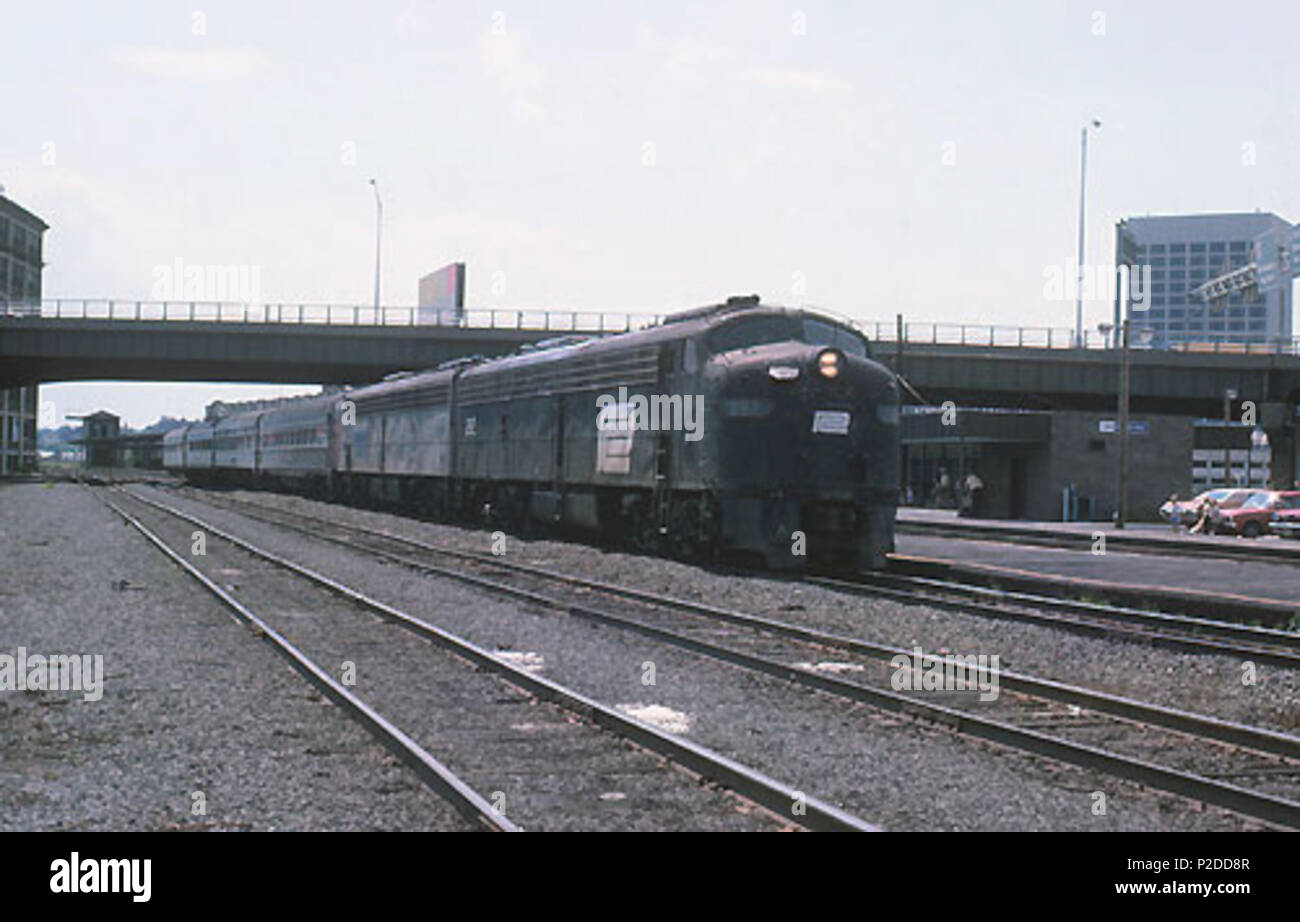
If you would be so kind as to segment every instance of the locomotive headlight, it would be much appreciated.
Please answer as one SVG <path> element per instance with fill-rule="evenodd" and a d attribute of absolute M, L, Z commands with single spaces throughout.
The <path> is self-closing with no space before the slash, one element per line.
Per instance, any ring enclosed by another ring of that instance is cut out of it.
<path fill-rule="evenodd" d="M 818 354 L 817 363 L 818 370 L 825 378 L 832 379 L 838 376 L 841 370 L 842 360 L 840 353 L 835 350 L 829 349 Z"/>
<path fill-rule="evenodd" d="M 800 372 L 798 366 L 782 365 L 772 365 L 768 370 L 770 378 L 776 381 L 788 381 L 798 379 Z"/>

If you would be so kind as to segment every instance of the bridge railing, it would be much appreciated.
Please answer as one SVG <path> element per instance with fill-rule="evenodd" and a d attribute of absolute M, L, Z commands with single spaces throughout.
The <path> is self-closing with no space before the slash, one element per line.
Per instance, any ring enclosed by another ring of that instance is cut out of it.
<path fill-rule="evenodd" d="M 903 325 L 903 342 L 922 345 L 954 345 L 1054 349 L 1110 349 L 1118 346 L 1115 334 L 1085 329 L 1082 342 L 1076 342 L 1074 331 L 1068 328 L 1007 326 L 907 321 Z M 1239 354 L 1300 354 L 1300 336 L 1247 341 L 1243 333 L 1197 333 L 1195 342 L 1168 342 L 1145 334 L 1140 329 L 1134 331 L 1132 349 Z M 857 324 L 874 342 L 896 343 L 899 338 L 897 322 L 882 321 Z"/>
<path fill-rule="evenodd" d="M 245 303 L 202 301 L 161 301 L 79 298 L 60 298 L 37 301 L 0 301 L 0 316 L 137 321 L 199 321 L 260 324 L 309 324 L 339 326 L 426 326 L 544 332 L 606 334 L 638 329 L 662 321 L 663 315 L 535 309 L 471 308 L 460 312 L 416 307 L 294 303 Z M 1107 349 L 1116 347 L 1114 334 L 1085 329 L 1081 343 L 1076 341 L 1072 328 L 906 321 L 903 326 L 903 343 L 1047 349 Z M 1194 342 L 1166 342 L 1144 335 L 1141 329 L 1135 330 L 1133 349 L 1242 354 L 1273 354 L 1300 355 L 1300 336 L 1247 342 L 1243 333 L 1200 333 Z M 873 342 L 892 343 L 898 339 L 897 321 L 855 323 Z"/>
<path fill-rule="evenodd" d="M 641 328 L 661 320 L 660 315 L 536 309 L 471 308 L 463 311 L 410 307 L 292 303 L 268 303 L 256 304 L 204 301 L 157 301 L 79 298 L 0 302 L 0 316 L 64 319 L 109 319 L 117 321 L 175 321 L 265 324 L 309 324 L 339 326 L 428 326 L 565 333 L 615 333 Z"/>

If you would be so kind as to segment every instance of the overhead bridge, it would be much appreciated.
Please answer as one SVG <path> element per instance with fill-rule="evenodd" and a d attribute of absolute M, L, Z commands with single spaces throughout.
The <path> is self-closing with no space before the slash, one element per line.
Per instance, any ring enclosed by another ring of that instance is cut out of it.
<path fill-rule="evenodd" d="M 899 372 L 916 393 L 907 401 L 937 405 L 949 400 L 960 406 L 1094 410 L 1115 409 L 1118 398 L 1123 354 L 1101 333 L 1086 337 L 1082 347 L 1073 347 L 1069 330 L 909 323 L 900 330 L 893 324 L 866 325 L 875 357 Z M 1156 349 L 1135 346 L 1129 350 L 1131 399 L 1135 411 L 1222 417 L 1225 395 L 1236 392 L 1232 413 L 1239 414 L 1242 400 L 1254 402 L 1262 426 L 1293 419 L 1293 408 L 1300 400 L 1300 339 L 1245 343 L 1223 339 Z"/>
<path fill-rule="evenodd" d="M 22 309 L 0 309 L 0 387 L 71 380 L 224 381 L 312 384 L 366 383 L 397 371 L 423 369 L 463 356 L 505 354 L 531 343 L 572 334 L 602 335 L 634 329 L 660 319 L 656 316 L 567 311 L 473 310 L 455 315 L 395 307 L 268 305 L 51 300 Z M 1036 409 L 1104 409 L 1116 406 L 1122 354 L 1103 335 L 1091 334 L 1076 348 L 1068 331 L 1039 328 L 909 323 L 863 324 L 875 356 L 898 371 L 917 396 L 908 402 Z M 1294 426 L 1295 407 L 1300 401 L 1300 340 L 1244 344 L 1224 340 L 1171 349 L 1130 349 L 1134 411 L 1221 417 L 1226 393 L 1236 391 L 1235 416 L 1244 400 L 1254 401 L 1261 426 Z"/>
<path fill-rule="evenodd" d="M 84 380 L 213 381 L 303 384 L 367 383 L 397 371 L 430 368 L 448 360 L 473 355 L 500 355 L 543 340 L 571 334 L 600 335 L 632 329 L 656 318 L 583 312 L 490 310 L 432 314 L 412 308 L 366 308 L 347 306 L 191 304 L 81 300 L 51 301 L 23 310 L 0 310 L 0 388 L 46 382 Z"/>

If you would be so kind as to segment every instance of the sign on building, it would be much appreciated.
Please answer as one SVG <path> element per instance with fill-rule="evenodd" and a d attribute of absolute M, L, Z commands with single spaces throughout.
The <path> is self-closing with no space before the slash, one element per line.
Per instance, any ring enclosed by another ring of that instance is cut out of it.
<path fill-rule="evenodd" d="M 1142 420 L 1129 420 L 1129 434 L 1133 436 L 1145 436 L 1149 434 L 1150 429 L 1149 422 Z M 1113 419 L 1101 420 L 1098 423 L 1098 432 L 1104 434 L 1113 434 L 1118 432 L 1118 425 L 1117 421 Z"/>
<path fill-rule="evenodd" d="M 462 262 L 453 262 L 419 279 L 418 295 L 417 322 L 421 324 L 458 324 L 464 315 L 466 265 Z"/>

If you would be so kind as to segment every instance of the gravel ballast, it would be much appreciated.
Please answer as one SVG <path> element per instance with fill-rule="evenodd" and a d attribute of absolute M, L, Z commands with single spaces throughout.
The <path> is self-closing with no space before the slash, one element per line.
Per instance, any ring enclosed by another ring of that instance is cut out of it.
<path fill-rule="evenodd" d="M 545 674 L 609 704 L 663 708 L 684 718 L 687 736 L 856 813 L 895 829 L 1237 829 L 1250 824 L 1216 810 L 1201 811 L 1184 801 L 1145 791 L 1100 775 L 960 738 L 864 707 L 854 707 L 609 628 L 598 628 L 549 611 L 538 611 L 330 545 L 172 494 L 175 505 L 486 645 L 540 658 Z M 608 580 L 769 614 L 819 627 L 872 636 L 863 625 L 894 628 L 881 640 L 907 646 L 914 638 L 930 651 L 946 644 L 935 633 L 1012 627 L 950 612 L 856 599 L 780 580 L 713 573 L 686 565 L 556 541 L 518 542 L 511 539 L 509 557 Z M 250 493 L 234 495 L 483 551 L 490 546 L 491 534 L 270 494 Z M 1092 644 L 1099 660 L 1128 660 L 1133 652 L 1168 658 L 1169 654 L 1036 629 L 1041 635 L 1019 637 L 1017 650 L 1050 643 L 1041 658 L 1046 663 L 1060 662 L 1062 644 Z M 1092 812 L 1098 790 L 1108 795 L 1105 816 Z M 1023 655 L 1003 656 L 1003 665 L 1026 669 Z M 643 685 L 646 663 L 654 663 L 655 685 Z M 904 617 L 914 619 L 899 632 L 896 623 Z"/>
<path fill-rule="evenodd" d="M 0 653 L 15 656 L 20 645 L 31 654 L 87 654 L 103 656 L 103 697 L 89 702 L 77 691 L 0 691 L 0 830 L 189 830 L 460 830 L 470 825 L 338 709 L 327 703 L 274 652 L 84 488 L 71 485 L 0 485 Z M 195 813 L 196 793 L 202 794 L 203 814 Z"/>

